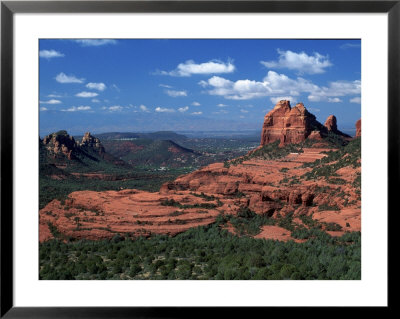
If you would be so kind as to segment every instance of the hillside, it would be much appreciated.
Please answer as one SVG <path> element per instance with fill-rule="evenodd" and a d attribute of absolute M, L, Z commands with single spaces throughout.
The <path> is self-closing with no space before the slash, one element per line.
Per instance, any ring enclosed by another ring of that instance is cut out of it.
<path fill-rule="evenodd" d="M 272 110 L 265 118 L 270 125 L 265 125 L 259 147 L 238 158 L 212 164 L 164 183 L 158 192 L 130 189 L 102 191 L 85 190 L 73 192 L 61 200 L 53 200 L 40 210 L 40 233 L 41 251 L 46 252 L 56 245 L 77 259 L 89 244 L 102 258 L 89 253 L 99 271 L 89 270 L 90 264 L 83 260 L 78 263 L 86 272 L 79 271 L 70 262 L 57 264 L 57 268 L 47 268 L 50 260 L 43 258 L 41 276 L 48 279 L 67 274 L 76 279 L 321 279 L 360 279 L 361 189 L 361 137 L 351 138 L 324 125 L 313 122 L 312 131 L 304 117 L 305 112 L 298 112 L 298 118 L 291 116 L 277 121 Z M 139 254 L 131 260 L 110 252 L 118 247 L 126 257 L 136 250 Z M 297 136 L 295 143 L 287 143 L 293 136 Z M 253 252 L 238 256 L 237 251 Z M 287 126 L 287 119 L 298 124 Z"/>
<path fill-rule="evenodd" d="M 170 131 L 159 131 L 157 132 L 151 132 L 147 133 L 139 132 L 119 132 L 101 133 L 96 135 L 100 140 L 104 142 L 107 140 L 131 140 L 138 139 L 161 140 L 171 140 L 178 143 L 187 139 L 185 135 L 180 134 Z"/>
<path fill-rule="evenodd" d="M 170 140 L 163 140 L 137 139 L 135 140 L 105 140 L 103 144 L 108 153 L 134 166 L 152 166 L 158 167 L 162 166 L 175 167 L 190 166 L 194 165 L 196 158 L 203 155 L 183 147 Z"/>

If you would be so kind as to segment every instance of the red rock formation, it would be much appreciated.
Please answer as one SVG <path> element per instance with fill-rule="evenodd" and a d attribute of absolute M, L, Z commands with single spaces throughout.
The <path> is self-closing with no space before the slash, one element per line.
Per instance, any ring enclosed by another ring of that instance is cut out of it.
<path fill-rule="evenodd" d="M 76 142 L 72 136 L 68 135 L 66 131 L 61 131 L 45 136 L 42 142 L 51 155 L 63 154 L 69 159 L 74 159 L 73 152 L 77 146 Z"/>
<path fill-rule="evenodd" d="M 282 159 L 268 161 L 255 158 L 225 168 L 223 163 L 215 163 L 189 174 L 181 176 L 172 182 L 165 183 L 158 193 L 134 190 L 108 191 L 101 192 L 87 191 L 72 192 L 63 203 L 55 199 L 40 211 L 40 242 L 54 237 L 48 227 L 50 223 L 57 228 L 59 233 L 74 238 L 98 239 L 111 238 L 117 233 L 129 237 L 146 236 L 152 233 L 175 235 L 190 228 L 213 223 L 219 214 L 236 214 L 241 207 L 247 207 L 258 214 L 265 214 L 274 218 L 278 215 L 284 216 L 291 212 L 296 216 L 308 215 L 325 222 L 334 222 L 340 224 L 344 231 L 357 231 L 361 229 L 361 211 L 360 198 L 352 183 L 361 169 L 348 166 L 336 171 L 340 178 L 347 182 L 343 185 L 331 183 L 324 178 L 306 180 L 299 177 L 313 169 L 302 164 L 326 157 L 327 148 L 303 148 L 304 152 L 296 155 L 290 154 Z M 337 206 L 339 210 L 321 210 L 321 205 Z M 256 237 L 270 238 L 267 229 Z"/>
<path fill-rule="evenodd" d="M 302 103 L 298 103 L 295 107 L 291 108 L 289 100 L 281 100 L 276 105 L 273 110 L 266 114 L 262 130 L 261 139 L 261 145 L 265 145 L 272 142 L 279 140 L 281 146 L 286 144 L 303 142 L 311 133 L 314 129 L 323 129 L 322 125 L 318 122 L 313 114 L 309 113 Z"/>
<path fill-rule="evenodd" d="M 356 123 L 356 137 L 361 137 L 361 119 L 359 119 Z"/>
<path fill-rule="evenodd" d="M 337 130 L 337 120 L 335 116 L 334 115 L 330 115 L 326 120 L 324 126 L 330 131 L 336 132 Z"/>
<path fill-rule="evenodd" d="M 92 149 L 100 154 L 106 153 L 105 152 L 105 150 L 99 139 L 94 137 L 89 133 L 91 132 L 86 132 L 81 141 L 80 146 L 83 147 L 91 148 Z"/>
<path fill-rule="evenodd" d="M 351 137 L 337 129 L 337 120 L 335 116 L 334 115 L 330 115 L 326 120 L 324 126 L 328 131 L 329 132 L 331 132 L 341 136 L 347 139 Z"/>

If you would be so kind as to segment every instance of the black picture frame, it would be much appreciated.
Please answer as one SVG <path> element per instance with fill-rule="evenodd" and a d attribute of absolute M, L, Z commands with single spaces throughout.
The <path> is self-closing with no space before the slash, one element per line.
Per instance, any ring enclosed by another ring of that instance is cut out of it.
<path fill-rule="evenodd" d="M 94 307 L 65 307 L 61 308 L 41 307 L 30 308 L 14 307 L 13 298 L 13 144 L 13 19 L 15 13 L 110 13 L 135 12 L 186 13 L 239 12 L 254 13 L 258 12 L 285 13 L 388 13 L 388 19 L 388 160 L 388 218 L 392 217 L 389 212 L 396 213 L 398 209 L 397 192 L 399 181 L 400 126 L 398 124 L 400 109 L 400 1 L 370 1 L 366 0 L 352 1 L 280 1 L 273 1 L 1 1 L 1 244 L 1 318 L 133 318 L 167 318 L 190 317 L 210 313 L 221 316 L 238 315 L 244 310 L 247 316 L 256 311 L 266 311 L 261 308 L 241 309 L 173 307 L 166 308 Z M 305 314 L 308 309 L 296 308 L 296 312 Z M 389 231 L 388 246 L 390 252 L 390 235 Z M 390 309 L 390 299 L 385 309 Z M 277 309 L 267 309 L 270 314 Z M 332 312 L 342 311 L 333 307 Z"/>

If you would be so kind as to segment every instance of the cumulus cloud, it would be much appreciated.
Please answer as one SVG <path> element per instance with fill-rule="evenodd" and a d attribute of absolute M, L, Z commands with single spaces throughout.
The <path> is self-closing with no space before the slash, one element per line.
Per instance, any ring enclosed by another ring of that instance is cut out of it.
<path fill-rule="evenodd" d="M 216 106 L 218 107 L 228 107 L 228 105 L 221 103 Z"/>
<path fill-rule="evenodd" d="M 191 104 L 194 106 L 199 106 L 202 105 L 198 102 L 195 101 Z"/>
<path fill-rule="evenodd" d="M 184 112 L 188 111 L 189 109 L 189 107 L 187 106 L 179 108 L 178 107 L 178 111 L 183 113 Z"/>
<path fill-rule="evenodd" d="M 108 110 L 113 111 L 121 111 L 123 108 L 124 107 L 119 105 L 116 105 L 108 107 Z"/>
<path fill-rule="evenodd" d="M 85 98 L 90 98 L 98 96 L 98 93 L 90 92 L 83 91 L 83 92 L 78 93 L 74 96 Z"/>
<path fill-rule="evenodd" d="M 166 90 L 165 93 L 171 97 L 180 97 L 187 96 L 187 92 L 183 90 L 183 91 L 170 90 Z"/>
<path fill-rule="evenodd" d="M 61 72 L 55 78 L 57 82 L 62 83 L 83 83 L 85 79 L 83 78 L 78 78 L 73 75 L 66 75 L 65 73 Z"/>
<path fill-rule="evenodd" d="M 90 100 L 94 103 L 100 103 L 100 100 L 96 99 L 95 99 Z"/>
<path fill-rule="evenodd" d="M 45 107 L 40 107 L 40 111 L 46 111 L 49 110 Z"/>
<path fill-rule="evenodd" d="M 343 101 L 339 98 L 335 97 L 336 98 L 329 98 L 328 97 L 327 102 L 334 103 L 339 103 Z"/>
<path fill-rule="evenodd" d="M 59 104 L 63 103 L 59 100 L 53 99 L 46 101 L 40 101 L 40 104 Z"/>
<path fill-rule="evenodd" d="M 211 74 L 230 73 L 234 72 L 235 68 L 234 64 L 230 61 L 226 62 L 226 63 L 219 60 L 213 60 L 206 62 L 198 64 L 191 60 L 179 64 L 175 70 L 171 71 L 163 71 L 157 72 L 160 74 L 173 76 L 188 77 L 195 74 Z"/>
<path fill-rule="evenodd" d="M 141 111 L 145 112 L 149 112 L 148 108 L 144 105 L 140 105 L 139 107 L 141 110 Z"/>
<path fill-rule="evenodd" d="M 56 94 L 51 94 L 47 95 L 47 97 L 52 98 L 58 98 L 62 97 L 62 95 Z"/>
<path fill-rule="evenodd" d="M 338 81 L 329 83 L 329 86 L 321 87 L 304 78 L 300 77 L 293 79 L 283 74 L 279 74 L 274 71 L 269 71 L 266 77 L 261 81 L 256 81 L 247 79 L 243 80 L 231 81 L 218 76 L 214 76 L 206 81 L 199 82 L 200 85 L 208 89 L 207 93 L 211 95 L 223 96 L 225 99 L 240 100 L 245 100 L 262 97 L 269 96 L 276 98 L 298 96 L 303 93 L 307 93 L 309 101 L 326 101 L 330 98 L 334 99 L 342 96 L 360 94 L 361 90 L 361 81 Z"/>
<path fill-rule="evenodd" d="M 200 111 L 198 112 L 193 112 L 190 114 L 195 115 L 200 115 L 204 113 Z"/>
<path fill-rule="evenodd" d="M 308 96 L 308 100 L 317 102 L 320 101 L 336 102 L 340 102 L 338 97 L 341 97 L 349 95 L 356 95 L 361 93 L 361 81 L 357 80 L 353 81 L 340 81 L 330 82 L 328 87 L 321 87 L 314 91 Z"/>
<path fill-rule="evenodd" d="M 166 113 L 171 113 L 176 111 L 173 109 L 164 108 L 160 107 L 156 107 L 155 111 L 157 112 Z"/>
<path fill-rule="evenodd" d="M 93 83 L 91 82 L 86 84 L 86 87 L 90 89 L 94 89 L 100 91 L 104 91 L 106 89 L 106 85 L 103 83 Z"/>
<path fill-rule="evenodd" d="M 164 84 L 159 84 L 160 87 L 169 88 L 174 88 L 172 86 Z"/>
<path fill-rule="evenodd" d="M 329 60 L 329 57 L 320 54 L 316 52 L 312 55 L 308 55 L 307 53 L 303 52 L 298 53 L 290 51 L 282 51 L 278 49 L 279 58 L 278 61 L 261 61 L 260 63 L 269 68 L 286 68 L 291 70 L 295 70 L 302 74 L 315 74 L 324 73 L 326 68 L 332 66 L 332 64 Z"/>
<path fill-rule="evenodd" d="M 60 111 L 63 111 L 68 112 L 85 111 L 91 110 L 91 107 L 89 106 L 81 106 L 75 107 L 77 106 L 73 106 L 68 109 L 64 109 Z"/>
<path fill-rule="evenodd" d="M 241 109 L 240 112 L 243 113 L 249 113 L 249 111 L 244 109 Z"/>
<path fill-rule="evenodd" d="M 44 58 L 49 59 L 59 57 L 64 57 L 65 55 L 60 52 L 59 52 L 55 50 L 40 50 L 39 52 L 39 56 L 40 58 Z"/>
<path fill-rule="evenodd" d="M 80 40 L 75 40 L 75 42 L 80 44 L 80 45 L 84 47 L 95 46 L 102 46 L 112 44 L 116 44 L 117 42 L 116 40 L 110 39 L 78 39 Z"/>
<path fill-rule="evenodd" d="M 354 103 L 361 104 L 361 97 L 356 97 L 352 98 L 348 101 L 350 101 L 350 103 Z"/>

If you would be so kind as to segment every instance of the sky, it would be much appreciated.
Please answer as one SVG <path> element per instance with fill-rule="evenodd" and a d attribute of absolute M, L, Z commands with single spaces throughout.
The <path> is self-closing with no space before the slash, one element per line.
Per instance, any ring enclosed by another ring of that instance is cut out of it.
<path fill-rule="evenodd" d="M 340 40 L 200 39 L 41 39 L 39 43 L 39 108 L 41 136 L 60 130 L 66 130 L 71 134 L 77 135 L 89 131 L 93 133 L 112 132 L 144 132 L 166 130 L 181 131 L 234 131 L 261 130 L 264 117 L 280 99 L 290 100 L 292 106 L 300 102 L 323 123 L 330 114 L 337 116 L 338 128 L 349 133 L 355 132 L 355 123 L 361 116 L 361 40 Z"/>

